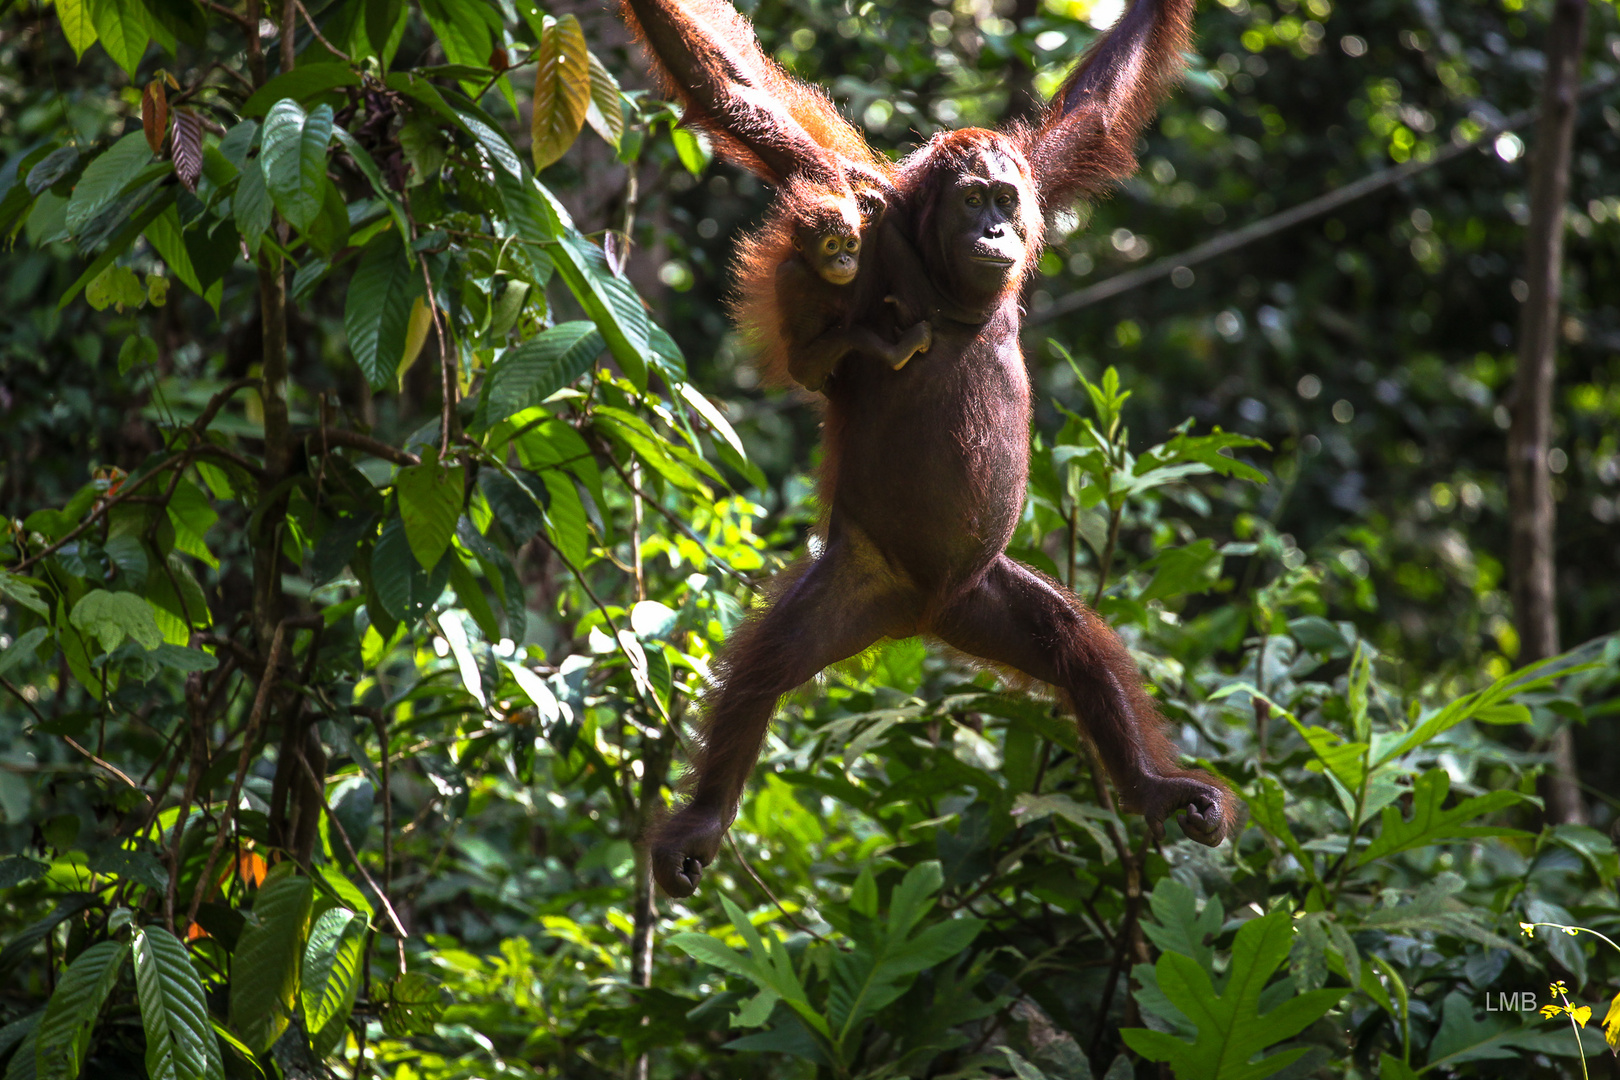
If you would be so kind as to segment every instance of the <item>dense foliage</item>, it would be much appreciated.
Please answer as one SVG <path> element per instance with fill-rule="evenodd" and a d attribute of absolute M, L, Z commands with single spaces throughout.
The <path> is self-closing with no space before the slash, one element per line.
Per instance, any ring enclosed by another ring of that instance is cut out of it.
<path fill-rule="evenodd" d="M 935 1076 L 1200 1077 L 1581 1074 L 1620 984 L 1612 784 L 1619 762 L 1600 728 L 1620 710 L 1620 176 L 1620 8 L 1592 7 L 1572 206 L 1558 472 L 1565 656 L 1519 671 L 1503 579 L 1502 399 L 1511 378 L 1526 127 L 1292 229 L 1079 309 L 1079 290 L 1395 164 L 1428 162 L 1534 102 L 1545 2 L 1207 3 L 1191 76 L 1145 143 L 1142 176 L 1061 226 L 1029 295 L 1038 414 L 1029 501 L 1013 552 L 1084 593 L 1133 645 L 1185 748 L 1241 791 L 1250 827 L 1215 852 L 1117 813 L 1070 721 L 1050 703 L 910 641 L 887 643 L 789 699 L 729 844 L 691 902 L 656 901 L 633 840 L 669 795 L 712 654 L 776 569 L 804 553 L 815 518 L 812 408 L 758 381 L 724 320 L 725 260 L 768 193 L 720 167 L 654 95 L 610 10 L 474 0 L 27 1 L 0 8 L 0 468 L 0 1056 L 7 1080 L 41 1077 Z M 752 11 L 765 45 L 897 152 L 935 129 L 997 120 L 1052 84 L 1109 14 L 1083 1 L 882 5 L 763 0 Z M 1551 733 L 1575 725 L 1595 826 L 1546 823 L 1536 793 Z"/>

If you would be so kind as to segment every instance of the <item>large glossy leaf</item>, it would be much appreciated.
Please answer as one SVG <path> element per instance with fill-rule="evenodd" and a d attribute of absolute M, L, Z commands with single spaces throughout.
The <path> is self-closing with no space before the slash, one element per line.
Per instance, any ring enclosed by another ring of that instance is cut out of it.
<path fill-rule="evenodd" d="M 287 221 L 300 230 L 307 229 L 322 209 L 326 185 L 326 151 L 332 132 L 332 109 L 324 103 L 306 114 L 296 101 L 284 98 L 273 105 L 266 116 L 261 139 L 261 160 L 267 189 L 275 206 Z"/>
<path fill-rule="evenodd" d="M 135 131 L 124 136 L 86 167 L 75 186 L 66 208 L 66 223 L 70 231 L 77 233 L 101 211 L 114 201 L 128 183 L 136 178 L 152 158 L 143 133 Z"/>
<path fill-rule="evenodd" d="M 568 14 L 546 22 L 535 58 L 537 66 L 531 125 L 532 147 L 535 168 L 538 172 L 559 159 L 578 137 L 592 101 L 592 82 L 589 55 L 583 31 L 576 16 Z"/>
<path fill-rule="evenodd" d="M 412 300 L 423 290 L 420 275 L 413 273 L 398 232 L 386 229 L 367 245 L 350 285 L 345 303 L 344 324 L 355 359 L 373 389 L 381 389 L 390 385 L 404 353 Z"/>
<path fill-rule="evenodd" d="M 483 423 L 494 424 L 530 406 L 538 404 L 588 371 L 593 360 L 604 348 L 603 338 L 593 324 L 585 321 L 571 321 L 548 329 L 538 336 L 507 351 L 491 369 L 488 384 L 488 403 Z"/>
<path fill-rule="evenodd" d="M 313 896 L 311 879 L 289 875 L 267 879 L 260 888 L 243 929 L 232 960 L 229 1008 L 230 1025 L 255 1053 L 269 1048 L 286 1028 L 297 1002 L 300 970 Z"/>
<path fill-rule="evenodd" d="M 335 1043 L 353 1006 L 360 981 L 367 924 L 367 918 L 343 906 L 324 912 L 311 930 L 304 954 L 300 997 L 304 1024 L 318 1053 L 322 1053 L 321 1044 L 329 1039 Z"/>
<path fill-rule="evenodd" d="M 549 191 L 535 180 L 514 178 L 497 171 L 496 178 L 508 219 L 531 250 L 531 259 L 539 252 L 549 259 L 587 315 L 595 322 L 612 354 L 628 378 L 641 389 L 646 386 L 651 331 L 647 313 L 633 287 L 626 280 L 614 276 L 601 249 L 579 234 Z"/>
<path fill-rule="evenodd" d="M 104 1001 L 116 983 L 129 951 L 126 942 L 107 940 L 91 946 L 77 957 L 62 976 L 46 1007 L 44 1016 L 36 1032 L 36 1071 L 40 1080 L 71 1080 L 79 1076 L 88 1049 L 90 1037 Z"/>
<path fill-rule="evenodd" d="M 264 175 L 261 158 L 255 157 L 246 161 L 241 170 L 232 206 L 235 224 L 250 253 L 256 254 L 262 238 L 272 221 L 273 208 Z"/>
<path fill-rule="evenodd" d="M 401 470 L 395 481 L 407 541 L 423 570 L 434 568 L 449 546 L 463 503 L 464 471 L 460 465 L 446 467 L 430 454 L 430 459 Z"/>
<path fill-rule="evenodd" d="M 319 94 L 338 87 L 360 85 L 362 79 L 347 63 L 323 63 L 301 64 L 294 69 L 272 78 L 250 96 L 239 111 L 243 117 L 264 117 L 280 100 L 289 99 L 300 104 Z"/>
<path fill-rule="evenodd" d="M 150 1080 L 219 1080 L 223 1075 L 219 1044 L 209 1022 L 201 984 L 183 945 L 162 927 L 146 927 L 137 933 L 132 944 L 137 994 L 146 1040 L 146 1068 Z"/>

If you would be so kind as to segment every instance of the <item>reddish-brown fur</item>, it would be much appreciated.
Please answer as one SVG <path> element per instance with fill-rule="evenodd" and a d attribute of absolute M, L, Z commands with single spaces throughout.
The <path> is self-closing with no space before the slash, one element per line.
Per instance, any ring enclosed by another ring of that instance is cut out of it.
<path fill-rule="evenodd" d="M 761 228 L 739 240 L 733 264 L 734 294 L 728 306 L 768 384 L 782 386 L 790 383 L 790 331 L 777 297 L 777 272 L 783 264 L 797 257 L 794 247 L 794 232 L 805 227 L 817 231 L 848 230 L 860 235 L 863 223 L 859 206 L 851 195 L 835 193 L 801 180 L 784 186 Z M 856 284 L 845 286 L 827 285 L 808 301 L 815 308 L 841 308 L 842 316 L 852 313 Z"/>
<path fill-rule="evenodd" d="M 821 554 L 782 576 L 774 601 L 735 630 L 714 666 L 716 679 L 681 807 L 647 837 L 657 882 L 671 895 L 689 895 L 729 828 L 780 695 L 882 638 L 926 634 L 972 656 L 1054 686 L 1069 701 L 1127 809 L 1143 813 L 1154 827 L 1178 811 L 1189 836 L 1214 845 L 1234 832 L 1237 803 L 1223 783 L 1182 767 L 1127 648 L 1105 623 L 1068 590 L 1006 557 L 1004 550 L 1020 517 L 1028 477 L 1030 385 L 1019 347 L 1019 288 L 1041 249 L 1043 216 L 1133 170 L 1135 139 L 1179 65 L 1188 37 L 1193 0 L 1138 0 L 1067 80 L 1042 118 L 1002 133 L 972 128 L 940 135 L 883 176 L 896 185 L 880 226 L 874 289 L 857 294 L 853 326 L 890 342 L 916 316 L 933 326 L 929 353 L 895 371 L 872 349 L 849 354 L 827 385 L 825 524 Z M 719 135 L 723 154 L 766 177 L 841 196 L 870 163 L 824 97 L 795 82 L 763 56 L 746 25 L 724 0 L 627 0 L 656 59 L 698 123 Z M 792 194 L 742 254 L 739 314 L 768 339 L 783 318 L 766 295 L 795 211 L 808 211 Z"/>

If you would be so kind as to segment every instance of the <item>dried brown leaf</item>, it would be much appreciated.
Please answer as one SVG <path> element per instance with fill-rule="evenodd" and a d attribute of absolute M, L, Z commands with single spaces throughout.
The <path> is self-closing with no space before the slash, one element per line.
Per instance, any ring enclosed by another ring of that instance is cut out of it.
<path fill-rule="evenodd" d="M 167 131 L 169 112 L 166 96 L 166 91 L 162 80 L 154 79 L 146 85 L 142 93 L 142 122 L 144 135 L 153 155 L 159 155 Z"/>

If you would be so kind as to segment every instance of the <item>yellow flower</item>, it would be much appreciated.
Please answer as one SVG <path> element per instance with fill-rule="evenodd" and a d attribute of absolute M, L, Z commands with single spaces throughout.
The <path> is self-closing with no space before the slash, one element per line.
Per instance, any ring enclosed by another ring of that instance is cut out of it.
<path fill-rule="evenodd" d="M 1533 923 L 1525 922 L 1519 922 L 1519 929 L 1526 937 L 1534 937 L 1535 926 Z"/>
<path fill-rule="evenodd" d="M 1617 994 L 1610 1006 L 1604 1021 L 1604 1032 L 1606 1040 L 1616 1054 L 1620 1056 L 1620 994 Z"/>
<path fill-rule="evenodd" d="M 1550 1004 L 1542 1007 L 1540 1011 L 1544 1018 L 1552 1018 L 1562 1014 L 1564 1010 L 1562 1006 L 1554 1004 Z"/>
<path fill-rule="evenodd" d="M 1566 996 L 1568 992 L 1566 984 L 1562 980 L 1551 983 L 1550 990 L 1551 994 L 1559 996 Z"/>
<path fill-rule="evenodd" d="M 1569 1010 L 1571 1016 L 1580 1027 L 1584 1028 L 1591 1016 L 1593 1010 L 1588 1006 L 1581 1006 Z"/>

